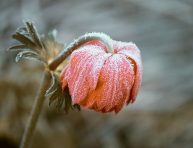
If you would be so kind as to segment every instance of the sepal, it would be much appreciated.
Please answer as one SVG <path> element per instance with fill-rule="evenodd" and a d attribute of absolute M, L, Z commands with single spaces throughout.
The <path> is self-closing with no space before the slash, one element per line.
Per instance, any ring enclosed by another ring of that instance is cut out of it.
<path fill-rule="evenodd" d="M 49 98 L 49 106 L 55 105 L 53 106 L 57 108 L 57 110 L 64 110 L 67 114 L 71 108 L 72 110 L 76 109 L 79 111 L 80 111 L 80 106 L 78 104 L 74 104 L 73 106 L 72 101 L 72 100 L 70 95 L 68 87 L 67 87 L 63 90 L 60 82 L 59 79 L 58 75 L 54 73 L 52 73 L 52 83 L 48 89 L 46 93 L 46 96 L 50 97 Z"/>

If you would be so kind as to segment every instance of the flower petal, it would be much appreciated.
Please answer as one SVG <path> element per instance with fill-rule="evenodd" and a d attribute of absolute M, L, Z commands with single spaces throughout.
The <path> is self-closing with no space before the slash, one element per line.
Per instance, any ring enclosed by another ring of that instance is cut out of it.
<path fill-rule="evenodd" d="M 126 101 L 129 97 L 130 91 L 133 85 L 133 79 L 134 73 L 132 67 L 125 57 L 125 56 L 117 54 L 115 54 L 113 55 L 107 59 L 101 71 L 98 83 L 96 89 L 90 94 L 89 95 L 83 103 L 82 101 L 82 105 L 88 107 L 86 108 L 91 108 L 98 111 L 105 112 L 109 112 L 113 110 L 118 113 Z"/>
<path fill-rule="evenodd" d="M 137 46 L 133 43 L 129 42 L 130 43 L 120 42 L 115 42 L 114 45 L 115 52 L 120 53 L 118 54 L 122 54 L 126 56 L 130 62 L 134 64 L 135 78 L 133 87 L 131 91 L 131 100 L 127 100 L 129 101 L 126 103 L 134 102 L 138 93 L 139 89 L 141 85 L 142 77 L 142 65 L 141 60 L 140 51 Z"/>
<path fill-rule="evenodd" d="M 68 78 L 69 86 L 72 97 L 73 103 L 77 103 L 81 101 L 87 96 L 88 92 L 95 89 L 96 87 L 100 71 L 102 67 L 104 62 L 108 56 L 110 56 L 111 55 L 105 53 L 101 48 L 94 46 L 86 45 L 88 46 L 85 46 L 73 53 L 73 54 L 70 61 L 70 66 L 68 74 Z"/>
<path fill-rule="evenodd" d="M 90 41 L 84 44 L 85 45 L 89 45 L 98 46 L 103 50 L 106 52 L 108 52 L 107 46 L 101 41 L 99 40 L 94 40 Z"/>

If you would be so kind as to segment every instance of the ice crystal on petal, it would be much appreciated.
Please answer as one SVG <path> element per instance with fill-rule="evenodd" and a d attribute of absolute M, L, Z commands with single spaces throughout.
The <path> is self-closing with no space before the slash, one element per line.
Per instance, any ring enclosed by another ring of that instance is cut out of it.
<path fill-rule="evenodd" d="M 116 113 L 120 111 L 125 103 L 129 103 L 134 101 L 138 92 L 139 88 L 141 84 L 141 77 L 142 73 L 140 53 L 136 45 L 130 42 L 131 43 L 113 41 L 113 45 L 114 53 L 107 53 L 106 47 L 99 41 L 90 41 L 80 48 L 72 53 L 69 64 L 66 68 L 61 75 L 61 79 L 64 87 L 69 87 L 70 93 L 71 94 L 73 103 L 78 104 L 86 108 L 94 109 L 95 111 L 104 112 L 108 112 L 115 111 Z"/>

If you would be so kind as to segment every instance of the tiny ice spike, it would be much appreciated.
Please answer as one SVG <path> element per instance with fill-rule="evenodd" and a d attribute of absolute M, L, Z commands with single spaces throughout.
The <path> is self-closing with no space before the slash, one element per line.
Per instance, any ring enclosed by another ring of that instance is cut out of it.
<path fill-rule="evenodd" d="M 128 104 L 134 102 L 138 93 L 141 84 L 142 76 L 142 66 L 140 52 L 138 48 L 134 43 L 130 42 L 126 42 L 116 41 L 112 40 L 113 53 L 109 53 L 107 47 L 101 41 L 97 40 L 93 40 L 86 43 L 78 49 L 73 51 L 68 64 L 66 65 L 61 74 L 61 81 L 63 91 L 67 86 L 71 95 L 73 104 L 78 104 L 82 107 L 92 109 L 98 112 L 114 112 L 118 113 L 122 108 L 124 104 Z"/>

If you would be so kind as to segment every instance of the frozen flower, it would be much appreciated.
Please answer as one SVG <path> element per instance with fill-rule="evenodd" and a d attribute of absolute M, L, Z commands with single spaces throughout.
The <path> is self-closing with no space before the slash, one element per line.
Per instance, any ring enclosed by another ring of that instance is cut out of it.
<path fill-rule="evenodd" d="M 133 103 L 135 100 L 139 90 L 141 84 L 142 74 L 142 68 L 140 52 L 136 45 L 130 42 L 129 43 L 117 41 L 112 41 L 113 49 L 113 53 L 109 53 L 107 47 L 102 42 L 98 40 L 94 40 L 87 43 L 82 46 L 78 49 L 73 52 L 70 58 L 69 62 L 64 69 L 61 74 L 61 80 L 63 91 L 67 86 L 71 95 L 73 104 L 78 104 L 82 107 L 92 109 L 99 112 L 110 112 L 115 111 L 116 113 L 120 111 L 125 104 Z"/>

